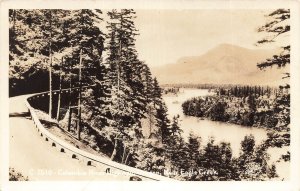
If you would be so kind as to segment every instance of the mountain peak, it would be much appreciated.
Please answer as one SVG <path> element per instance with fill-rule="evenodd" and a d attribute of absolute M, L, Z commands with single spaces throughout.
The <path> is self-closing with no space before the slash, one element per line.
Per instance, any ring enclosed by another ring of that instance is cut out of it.
<path fill-rule="evenodd" d="M 269 58 L 273 55 L 275 50 L 250 49 L 227 43 L 222 43 L 211 49 L 204 54 L 199 56 L 183 57 L 173 64 L 168 64 L 167 66 L 163 66 L 159 68 L 153 68 L 152 72 L 157 78 L 160 84 L 181 83 L 217 83 L 244 84 L 268 84 L 274 81 L 276 81 L 279 75 L 273 71 L 267 74 L 257 69 L 257 63 Z"/>
<path fill-rule="evenodd" d="M 223 43 L 218 45 L 213 49 L 237 49 L 250 50 L 248 49 L 247 48 L 236 45 L 231 44 L 227 43 Z"/>

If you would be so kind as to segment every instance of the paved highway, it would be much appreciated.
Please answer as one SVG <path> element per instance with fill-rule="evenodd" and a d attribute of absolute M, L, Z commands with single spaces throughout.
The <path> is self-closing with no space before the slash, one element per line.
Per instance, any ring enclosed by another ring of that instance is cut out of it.
<path fill-rule="evenodd" d="M 52 147 L 50 143 L 45 141 L 37 132 L 36 128 L 34 126 L 33 121 L 28 118 L 28 114 L 29 114 L 25 105 L 25 100 L 29 95 L 19 96 L 10 98 L 10 114 L 9 121 L 10 125 L 9 134 L 9 166 L 15 168 L 15 170 L 20 172 L 31 180 L 129 180 L 129 175 L 114 175 L 105 173 L 107 166 L 103 165 L 97 166 L 87 166 L 85 162 L 77 159 L 72 159 L 71 156 L 66 153 L 59 152 L 58 148 Z"/>

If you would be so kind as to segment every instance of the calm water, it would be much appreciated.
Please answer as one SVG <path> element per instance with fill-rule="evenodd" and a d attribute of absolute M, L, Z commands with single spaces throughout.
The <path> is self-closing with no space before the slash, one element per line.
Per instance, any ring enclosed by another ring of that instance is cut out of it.
<path fill-rule="evenodd" d="M 200 96 L 208 95 L 212 95 L 213 93 L 207 90 L 195 89 L 181 89 L 179 94 L 176 96 L 164 95 L 163 98 L 168 108 L 168 113 L 171 117 L 178 114 L 180 115 L 180 127 L 182 128 L 184 137 L 187 138 L 190 132 L 202 137 L 202 143 L 206 143 L 210 137 L 214 137 L 217 143 L 222 141 L 230 143 L 233 151 L 233 155 L 236 156 L 239 154 L 240 144 L 244 137 L 244 136 L 252 134 L 255 138 L 257 144 L 267 137 L 267 133 L 266 130 L 259 128 L 247 127 L 228 123 L 212 121 L 206 119 L 202 120 L 198 118 L 184 115 L 181 106 L 184 101 L 190 98 Z"/>
<path fill-rule="evenodd" d="M 201 137 L 202 141 L 202 146 L 208 141 L 210 137 L 214 137 L 217 144 L 222 141 L 230 143 L 234 156 L 238 156 L 240 151 L 240 144 L 244 137 L 244 136 L 252 134 L 255 138 L 257 145 L 263 140 L 267 138 L 267 131 L 261 128 L 249 127 L 238 125 L 221 122 L 210 121 L 206 119 L 202 120 L 198 118 L 184 115 L 181 106 L 184 101 L 188 99 L 193 97 L 209 95 L 213 95 L 213 93 L 207 90 L 193 89 L 187 89 L 183 88 L 185 89 L 180 89 L 180 93 L 176 96 L 164 95 L 163 98 L 168 108 L 168 113 L 170 116 L 170 118 L 178 114 L 180 115 L 180 126 L 182 129 L 184 138 L 188 137 L 189 133 L 193 132 L 195 134 Z M 286 154 L 290 147 L 283 147 L 281 148 L 269 148 L 267 152 L 270 156 L 269 164 L 276 164 L 277 174 L 279 175 L 278 180 L 288 180 L 290 171 L 290 162 L 275 162 L 280 158 L 282 154 Z"/>
<path fill-rule="evenodd" d="M 230 143 L 234 156 L 238 156 L 240 151 L 240 144 L 244 137 L 244 136 L 252 134 L 255 138 L 257 145 L 263 140 L 267 138 L 267 130 L 260 128 L 249 127 L 221 122 L 210 121 L 206 119 L 202 120 L 198 118 L 184 115 L 181 106 L 184 101 L 188 99 L 193 97 L 209 95 L 213 95 L 213 93 L 207 90 L 193 89 L 187 89 L 183 88 L 185 89 L 180 89 L 180 93 L 176 96 L 164 95 L 163 98 L 168 108 L 168 113 L 170 116 L 170 118 L 178 114 L 180 115 L 180 126 L 182 129 L 184 138 L 187 138 L 190 132 L 192 132 L 202 138 L 202 146 L 206 143 L 210 137 L 214 137 L 217 143 L 222 141 Z M 289 149 L 290 148 L 286 146 L 281 148 L 269 148 L 267 152 L 270 156 L 269 164 L 276 164 L 276 169 L 279 176 L 276 180 L 288 180 L 290 172 L 290 162 L 275 162 L 280 158 L 282 154 L 286 154 Z"/>

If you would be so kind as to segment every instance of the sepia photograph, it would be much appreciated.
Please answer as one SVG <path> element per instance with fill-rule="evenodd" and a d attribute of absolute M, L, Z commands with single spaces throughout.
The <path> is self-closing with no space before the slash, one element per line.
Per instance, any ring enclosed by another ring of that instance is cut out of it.
<path fill-rule="evenodd" d="M 298 150 L 291 147 L 292 128 L 298 127 L 292 123 L 291 113 L 297 102 L 291 100 L 291 93 L 295 92 L 292 69 L 292 59 L 293 47 L 293 14 L 297 15 L 288 4 L 280 6 L 251 8 L 181 8 L 155 9 L 101 6 L 76 8 L 65 6 L 54 8 L 30 8 L 8 7 L 7 11 L 8 55 L 7 72 L 8 94 L 7 101 L 9 116 L 7 112 L 8 146 L 8 182 L 57 181 L 194 181 L 200 182 L 209 181 L 251 182 L 264 181 L 289 182 L 293 179 L 291 158 L 298 156 Z"/>

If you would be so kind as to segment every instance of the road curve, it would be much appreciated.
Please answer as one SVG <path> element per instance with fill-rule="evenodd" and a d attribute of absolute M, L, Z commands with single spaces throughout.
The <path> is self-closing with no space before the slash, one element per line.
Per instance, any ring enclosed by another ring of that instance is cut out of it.
<path fill-rule="evenodd" d="M 59 152 L 55 147 L 51 147 L 51 145 L 40 137 L 35 128 L 33 121 L 28 118 L 29 114 L 25 104 L 25 99 L 29 97 L 29 95 L 19 96 L 10 98 L 9 105 L 10 109 L 9 114 L 9 166 L 20 172 L 31 180 L 66 180 L 64 181 L 73 180 L 129 180 L 129 175 L 114 175 L 105 173 L 107 166 L 103 165 L 97 165 L 97 169 L 93 166 L 88 166 L 83 162 L 72 158 L 64 153 Z"/>

